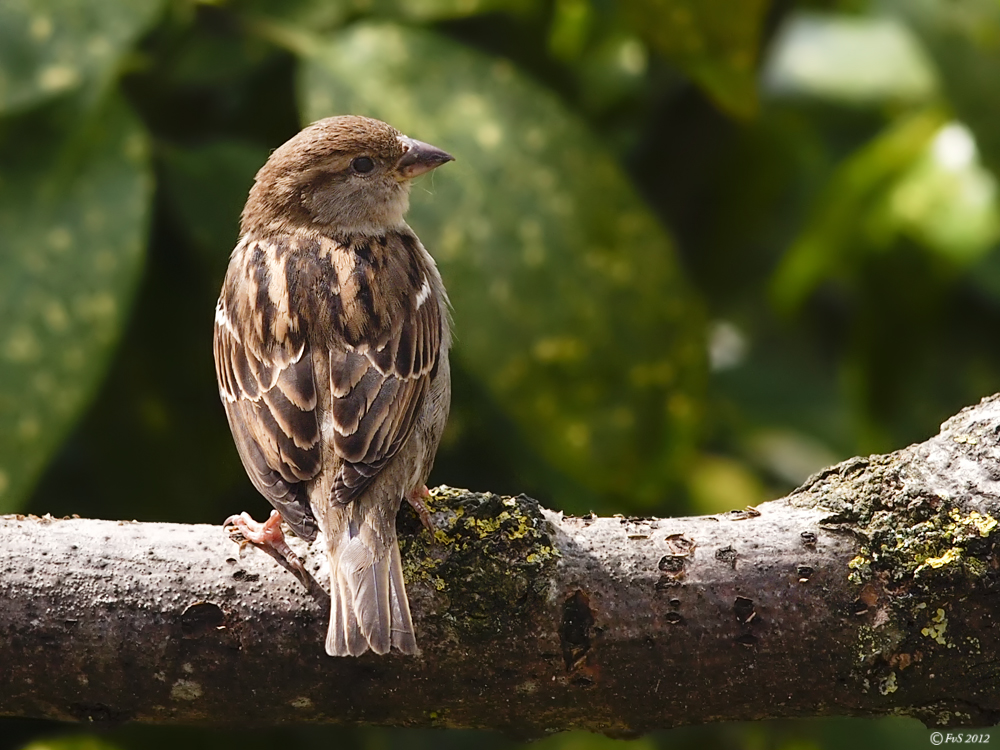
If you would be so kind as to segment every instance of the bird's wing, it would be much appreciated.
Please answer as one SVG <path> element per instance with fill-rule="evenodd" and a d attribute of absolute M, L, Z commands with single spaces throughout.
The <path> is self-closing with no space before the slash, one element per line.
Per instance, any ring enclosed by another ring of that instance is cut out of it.
<path fill-rule="evenodd" d="M 345 245 L 334 244 L 327 255 L 337 272 L 337 301 L 322 306 L 330 329 L 329 363 L 333 449 L 342 462 L 334 481 L 334 499 L 345 504 L 362 494 L 410 436 L 439 361 L 445 321 L 436 273 L 414 234 L 404 230 L 373 239 L 361 239 Z"/>
<path fill-rule="evenodd" d="M 297 535 L 308 540 L 315 538 L 317 526 L 301 483 L 316 476 L 321 467 L 320 436 L 312 359 L 299 311 L 289 308 L 286 264 L 274 264 L 281 255 L 281 244 L 266 240 L 244 241 L 237 247 L 216 311 L 214 350 L 219 389 L 241 460 L 255 487 L 270 501 Z"/>

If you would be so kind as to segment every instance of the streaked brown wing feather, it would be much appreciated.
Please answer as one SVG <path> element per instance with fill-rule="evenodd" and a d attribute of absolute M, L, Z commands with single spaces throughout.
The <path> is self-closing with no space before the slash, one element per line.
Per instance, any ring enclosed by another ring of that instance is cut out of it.
<path fill-rule="evenodd" d="M 330 347 L 330 390 L 335 396 L 332 406 L 335 451 L 344 461 L 335 480 L 334 492 L 337 502 L 347 503 L 361 495 L 411 434 L 435 368 L 440 347 L 442 319 L 440 302 L 434 291 L 415 238 L 410 234 L 399 233 L 386 236 L 384 250 L 396 263 L 379 265 L 378 260 L 366 262 L 367 253 L 354 251 L 354 274 L 361 274 L 360 292 L 353 309 L 369 307 L 368 321 L 384 321 L 382 328 L 372 326 L 343 329 L 346 338 L 357 330 L 363 331 L 360 342 L 346 348 Z M 377 293 L 371 283 L 376 271 L 381 274 Z M 351 309 L 350 301 L 345 301 L 344 308 Z"/>
<path fill-rule="evenodd" d="M 287 326 L 280 327 L 286 334 L 280 339 L 275 336 L 276 326 L 260 324 L 274 301 L 259 293 L 263 282 L 259 267 L 238 266 L 230 273 L 217 309 L 214 346 L 216 369 L 221 395 L 239 454 L 253 484 L 274 506 L 297 535 L 307 539 L 315 538 L 317 526 L 301 483 L 316 476 L 321 466 L 320 436 L 317 415 L 317 395 L 314 381 L 311 352 L 303 336 L 292 336 Z"/>

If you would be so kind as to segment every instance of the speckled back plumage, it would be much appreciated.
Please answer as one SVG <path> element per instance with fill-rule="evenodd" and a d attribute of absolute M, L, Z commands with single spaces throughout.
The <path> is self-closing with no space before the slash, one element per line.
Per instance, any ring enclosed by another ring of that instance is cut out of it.
<path fill-rule="evenodd" d="M 241 240 L 233 254 L 216 313 L 215 354 L 220 390 L 238 450 L 251 480 L 297 534 L 308 539 L 323 531 L 331 568 L 331 621 L 325 648 L 331 655 L 357 655 L 369 649 L 384 654 L 393 646 L 408 654 L 417 650 L 394 529 L 401 498 L 425 484 L 447 417 L 450 398 L 448 351 L 451 342 L 446 292 L 433 260 L 404 221 L 409 177 L 451 159 L 447 154 L 406 138 L 382 122 L 352 117 L 319 121 L 276 150 L 259 173 L 243 215 Z"/>

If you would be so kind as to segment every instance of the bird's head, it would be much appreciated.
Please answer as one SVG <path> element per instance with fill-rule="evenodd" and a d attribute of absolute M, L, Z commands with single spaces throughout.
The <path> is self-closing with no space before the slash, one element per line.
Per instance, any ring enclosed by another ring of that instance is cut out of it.
<path fill-rule="evenodd" d="M 316 121 L 274 151 L 257 175 L 242 217 L 242 233 L 280 231 L 309 228 L 333 234 L 354 235 L 376 235 L 401 225 L 408 206 L 409 183 L 411 179 L 454 159 L 451 155 L 433 146 L 407 137 L 384 122 L 360 116 L 338 116 Z"/>

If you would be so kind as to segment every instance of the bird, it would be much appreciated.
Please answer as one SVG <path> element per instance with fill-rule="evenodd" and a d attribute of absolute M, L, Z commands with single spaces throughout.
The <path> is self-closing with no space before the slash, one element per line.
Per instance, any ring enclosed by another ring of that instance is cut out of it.
<path fill-rule="evenodd" d="M 330 617 L 324 651 L 332 656 L 418 652 L 394 523 L 403 498 L 412 503 L 427 526 L 426 483 L 450 409 L 449 351 L 452 337 L 449 299 L 436 263 L 404 218 L 408 209 L 411 180 L 454 159 L 448 152 L 406 136 L 381 120 L 346 114 L 315 121 L 275 150 L 257 173 L 240 220 L 240 237 L 231 257 L 215 312 L 214 353 L 219 390 L 238 453 L 253 485 L 275 508 L 263 525 L 244 512 L 225 521 L 235 538 L 275 548 L 295 566 L 302 566 L 283 540 L 282 520 L 297 537 L 312 542 L 321 531 L 330 568 Z"/>

